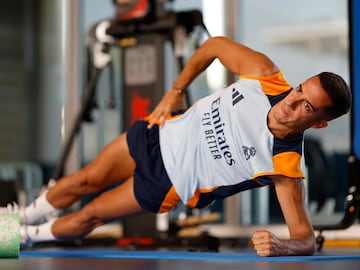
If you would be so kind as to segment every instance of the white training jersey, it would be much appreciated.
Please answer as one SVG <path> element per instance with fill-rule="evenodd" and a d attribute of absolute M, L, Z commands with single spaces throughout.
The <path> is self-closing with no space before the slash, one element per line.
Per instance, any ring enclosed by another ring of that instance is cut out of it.
<path fill-rule="evenodd" d="M 275 146 L 277 142 L 267 126 L 267 115 L 272 105 L 271 98 L 275 98 L 291 89 L 279 72 L 273 76 L 265 78 L 242 77 L 235 83 L 227 87 L 199 100 L 184 113 L 166 121 L 165 126 L 160 129 L 160 142 L 161 152 L 166 170 L 175 189 L 184 204 L 190 202 L 197 192 L 211 192 L 219 187 L 236 185 L 244 181 L 268 175 L 283 174 L 292 177 L 303 177 L 300 166 L 301 152 L 287 149 L 278 151 L 279 147 Z"/>

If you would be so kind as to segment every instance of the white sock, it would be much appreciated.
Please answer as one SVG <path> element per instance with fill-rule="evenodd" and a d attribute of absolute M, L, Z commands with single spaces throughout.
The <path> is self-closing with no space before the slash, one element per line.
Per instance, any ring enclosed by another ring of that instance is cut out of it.
<path fill-rule="evenodd" d="M 59 212 L 59 210 L 55 208 L 50 204 L 46 198 L 46 193 L 47 195 L 48 190 L 44 192 L 36 199 L 29 205 L 20 213 L 21 219 L 21 223 L 24 224 L 32 224 L 38 220 L 42 217 Z"/>
<path fill-rule="evenodd" d="M 56 219 L 54 219 L 40 225 L 22 225 L 20 229 L 22 243 L 34 243 L 39 242 L 52 241 L 56 240 L 56 239 L 52 233 L 51 228 Z"/>

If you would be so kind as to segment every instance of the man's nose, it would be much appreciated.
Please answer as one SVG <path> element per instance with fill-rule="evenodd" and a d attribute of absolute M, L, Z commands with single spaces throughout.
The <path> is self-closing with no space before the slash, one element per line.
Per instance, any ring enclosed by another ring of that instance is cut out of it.
<path fill-rule="evenodd" d="M 298 97 L 294 95 L 295 96 L 289 96 L 288 101 L 287 99 L 287 103 L 288 107 L 292 109 L 292 110 L 296 109 L 297 106 L 301 103 L 301 99 Z"/>

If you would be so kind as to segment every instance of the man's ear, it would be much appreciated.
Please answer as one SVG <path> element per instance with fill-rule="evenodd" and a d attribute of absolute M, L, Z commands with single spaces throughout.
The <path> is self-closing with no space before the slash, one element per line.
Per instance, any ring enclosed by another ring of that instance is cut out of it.
<path fill-rule="evenodd" d="M 326 128 L 328 125 L 328 121 L 324 120 L 322 120 L 318 122 L 313 125 L 312 127 L 318 129 L 322 128 Z"/>

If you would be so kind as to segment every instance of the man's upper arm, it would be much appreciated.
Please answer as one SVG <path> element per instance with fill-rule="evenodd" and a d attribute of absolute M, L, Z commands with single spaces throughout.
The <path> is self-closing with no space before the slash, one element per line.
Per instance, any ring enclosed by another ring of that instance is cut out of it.
<path fill-rule="evenodd" d="M 256 51 L 232 40 L 224 37 L 215 37 L 212 41 L 214 48 L 213 52 L 216 52 L 216 56 L 220 61 L 227 69 L 235 74 L 242 75 L 265 76 L 269 76 L 279 71 L 275 64 L 264 54 Z"/>
<path fill-rule="evenodd" d="M 262 77 L 270 76 L 278 72 L 279 70 L 269 58 L 263 54 L 255 51 L 243 45 L 225 37 L 212 37 L 199 47 L 189 59 L 184 68 L 180 73 L 173 85 L 178 89 L 184 89 L 217 58 L 224 66 L 227 70 L 237 75 L 246 75 Z"/>

